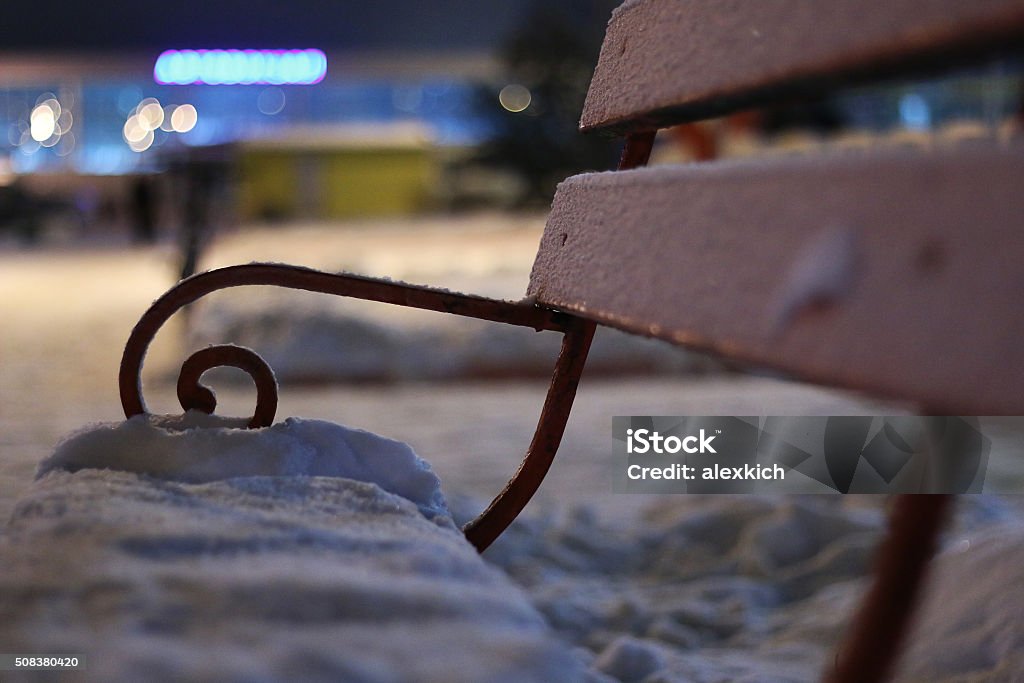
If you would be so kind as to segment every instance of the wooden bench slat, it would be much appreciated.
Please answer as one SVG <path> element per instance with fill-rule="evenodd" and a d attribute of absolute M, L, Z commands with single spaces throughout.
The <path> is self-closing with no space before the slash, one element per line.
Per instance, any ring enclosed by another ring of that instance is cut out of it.
<path fill-rule="evenodd" d="M 1024 0 L 716 0 L 629 0 L 612 15 L 579 126 L 584 130 L 603 129 L 620 133 L 632 128 L 652 128 L 713 116 L 793 92 L 832 85 L 867 76 L 889 73 L 901 62 L 912 68 L 935 58 L 1020 43 L 1024 32 Z"/>
<path fill-rule="evenodd" d="M 947 151 L 880 150 L 818 156 L 710 163 L 574 176 L 560 185 L 532 272 L 529 292 L 542 304 L 578 314 L 604 324 L 784 370 L 813 381 L 872 391 L 884 396 L 921 401 L 927 408 L 969 414 L 1024 414 L 1024 316 L 1019 315 L 1024 296 L 1024 148 L 975 145 Z"/>

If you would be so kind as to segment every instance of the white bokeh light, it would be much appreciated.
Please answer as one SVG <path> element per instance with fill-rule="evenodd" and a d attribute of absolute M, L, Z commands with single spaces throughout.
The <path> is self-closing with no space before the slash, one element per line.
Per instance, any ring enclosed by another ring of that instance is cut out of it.
<path fill-rule="evenodd" d="M 171 119 L 171 124 L 174 131 L 180 133 L 185 133 L 193 129 L 197 123 L 198 117 L 196 108 L 190 104 L 184 104 L 177 107 L 173 113 Z"/>
<path fill-rule="evenodd" d="M 508 111 L 516 113 L 524 111 L 529 107 L 532 100 L 532 94 L 525 86 L 517 84 L 510 84 L 501 89 L 499 96 L 499 101 L 502 107 Z"/>

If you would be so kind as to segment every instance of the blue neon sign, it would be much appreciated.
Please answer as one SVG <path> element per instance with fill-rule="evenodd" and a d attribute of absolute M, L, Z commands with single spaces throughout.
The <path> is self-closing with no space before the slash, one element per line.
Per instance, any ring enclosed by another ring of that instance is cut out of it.
<path fill-rule="evenodd" d="M 306 85 L 318 83 L 325 77 L 327 68 L 326 54 L 319 49 L 289 50 L 167 50 L 159 56 L 154 67 L 154 78 L 157 83 L 165 85 L 185 85 L 196 84 L 219 85 L 268 84 L 275 85 Z"/>

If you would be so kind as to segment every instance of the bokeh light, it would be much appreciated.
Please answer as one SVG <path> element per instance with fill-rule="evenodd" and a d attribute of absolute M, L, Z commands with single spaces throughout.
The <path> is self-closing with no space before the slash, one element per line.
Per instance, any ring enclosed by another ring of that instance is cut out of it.
<path fill-rule="evenodd" d="M 136 112 L 136 116 L 141 127 L 147 131 L 153 131 L 159 128 L 164 118 L 164 110 L 159 101 L 154 98 L 146 98 L 139 103 Z"/>
<path fill-rule="evenodd" d="M 56 146 L 55 151 L 58 156 L 63 157 L 68 156 L 75 148 L 77 140 L 73 132 L 66 132 L 60 136 L 59 142 Z"/>
<path fill-rule="evenodd" d="M 154 139 L 154 132 L 151 130 L 146 130 L 141 138 L 135 141 L 128 141 L 129 148 L 134 152 L 140 153 L 145 151 L 152 146 Z"/>
<path fill-rule="evenodd" d="M 901 120 L 906 127 L 912 130 L 927 130 L 931 125 L 931 109 L 927 101 L 920 94 L 914 93 L 908 93 L 900 99 L 898 107 Z"/>
<path fill-rule="evenodd" d="M 275 115 L 279 113 L 283 110 L 286 103 L 286 97 L 284 92 L 281 88 L 273 87 L 269 87 L 262 90 L 257 99 L 257 106 L 260 112 L 266 115 Z"/>
<path fill-rule="evenodd" d="M 264 84 L 278 85 L 285 84 L 316 84 L 325 78 L 327 67 L 327 57 L 320 49 L 300 50 L 167 50 L 159 56 L 154 67 L 154 78 L 157 83 L 171 85 L 205 84 L 209 85 Z"/>
<path fill-rule="evenodd" d="M 176 132 L 180 133 L 184 133 L 188 132 L 194 128 L 198 120 L 198 114 L 196 108 L 190 104 L 183 104 L 175 109 L 171 118 L 172 129 Z"/>
<path fill-rule="evenodd" d="M 136 144 L 142 141 L 148 131 L 146 129 L 139 120 L 138 116 L 133 114 L 127 120 L 123 128 L 123 136 L 125 140 L 129 145 Z"/>
<path fill-rule="evenodd" d="M 63 136 L 69 132 L 73 124 L 73 117 L 69 109 L 61 104 L 59 100 L 51 93 L 44 93 L 38 97 L 29 115 L 27 123 L 20 121 L 9 132 L 9 140 L 21 148 L 22 153 L 31 154 L 41 148 L 51 148 L 57 146 Z"/>
<path fill-rule="evenodd" d="M 168 137 L 166 133 L 186 133 L 194 128 L 198 119 L 197 109 L 191 104 L 174 104 L 162 105 L 157 98 L 148 97 L 139 101 L 123 125 L 122 134 L 124 141 L 133 152 L 142 152 L 165 143 Z"/>
<path fill-rule="evenodd" d="M 518 84 L 510 84 L 501 89 L 499 96 L 499 101 L 502 107 L 508 111 L 516 113 L 524 111 L 529 107 L 532 100 L 532 95 L 529 89 L 522 85 Z"/>
<path fill-rule="evenodd" d="M 414 113 L 418 112 L 423 103 L 423 91 L 421 87 L 413 86 L 402 86 L 396 88 L 393 93 L 392 98 L 395 108 L 403 112 Z"/>
<path fill-rule="evenodd" d="M 57 119 L 58 113 L 54 111 L 50 104 L 52 100 L 48 100 L 33 109 L 30 116 L 30 132 L 31 138 L 37 142 L 41 143 L 47 140 L 53 136 L 57 129 Z"/>
<path fill-rule="evenodd" d="M 67 133 L 72 129 L 74 118 L 70 110 L 65 107 L 61 112 L 57 120 L 57 126 L 60 130 L 62 135 Z"/>
<path fill-rule="evenodd" d="M 163 132 L 174 132 L 172 122 L 173 112 L 177 109 L 177 105 L 171 104 L 164 107 L 163 110 L 163 117 L 162 122 L 159 127 Z"/>

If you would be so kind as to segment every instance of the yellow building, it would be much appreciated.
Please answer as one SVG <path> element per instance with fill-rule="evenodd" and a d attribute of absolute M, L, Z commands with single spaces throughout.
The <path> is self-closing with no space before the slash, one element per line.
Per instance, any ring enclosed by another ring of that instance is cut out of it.
<path fill-rule="evenodd" d="M 415 123 L 292 127 L 271 137 L 241 141 L 232 146 L 231 156 L 238 183 L 237 216 L 244 221 L 285 218 L 336 219 L 362 216 L 407 214 L 427 210 L 437 203 L 439 164 L 427 129 Z"/>

